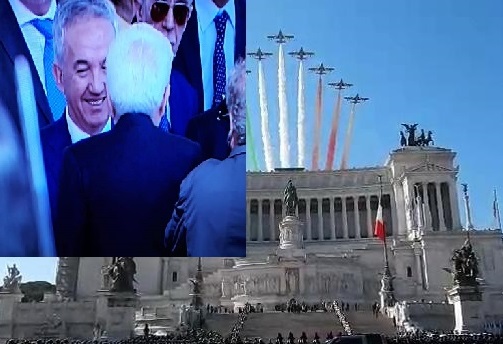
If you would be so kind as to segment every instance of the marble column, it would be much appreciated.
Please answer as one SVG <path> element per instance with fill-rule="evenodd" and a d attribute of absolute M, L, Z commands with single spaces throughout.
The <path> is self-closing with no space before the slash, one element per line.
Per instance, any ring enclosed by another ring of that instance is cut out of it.
<path fill-rule="evenodd" d="M 336 240 L 335 221 L 334 201 L 334 197 L 330 197 L 329 201 L 330 203 L 330 216 L 331 240 Z"/>
<path fill-rule="evenodd" d="M 318 240 L 321 241 L 324 239 L 323 230 L 323 225 L 322 206 L 322 198 L 318 198 L 317 200 L 318 216 Z"/>
<path fill-rule="evenodd" d="M 439 230 L 442 231 L 446 231 L 445 221 L 444 214 L 444 206 L 441 194 L 440 183 L 435 183 L 436 196 L 437 202 L 439 221 Z"/>
<path fill-rule="evenodd" d="M 458 199 L 457 194 L 457 190 L 456 185 L 454 181 L 447 183 L 450 202 L 451 208 L 451 215 L 453 227 L 452 229 L 462 229 L 460 215 Z"/>
<path fill-rule="evenodd" d="M 431 213 L 431 209 L 429 206 L 428 184 L 429 183 L 423 182 L 421 182 L 421 186 L 423 193 L 423 203 L 428 206 L 428 210 L 429 208 Z M 429 215 L 424 212 L 423 211 L 424 218 L 424 222 L 423 224 L 426 228 L 427 222 L 428 224 L 427 220 L 426 220 Z M 431 222 L 431 228 L 427 228 L 427 230 L 433 231 L 434 230 L 433 225 L 433 219 L 432 217 L 430 218 Z"/>
<path fill-rule="evenodd" d="M 359 213 L 358 200 L 359 200 L 358 196 L 354 196 L 353 199 L 354 204 L 354 208 L 355 228 L 355 238 L 361 238 L 360 216 Z"/>
<path fill-rule="evenodd" d="M 311 198 L 306 198 L 306 218 L 307 232 L 307 236 L 306 240 L 312 240 L 312 233 L 311 214 Z"/>
<path fill-rule="evenodd" d="M 399 222 L 397 215 L 397 204 L 394 192 L 393 191 L 390 194 L 390 204 L 391 208 L 392 224 L 392 234 L 395 238 L 398 234 Z"/>
<path fill-rule="evenodd" d="M 269 212 L 269 224 L 271 235 L 270 241 L 275 241 L 276 239 L 276 233 L 278 229 L 274 227 L 274 216 L 275 218 L 274 212 L 275 200 L 273 199 L 269 199 L 269 205 L 270 203 Z"/>
<path fill-rule="evenodd" d="M 252 200 L 248 199 L 246 201 L 246 240 L 249 241 L 251 240 L 251 234 L 250 230 L 251 222 L 250 220 L 251 216 L 251 201 Z"/>
<path fill-rule="evenodd" d="M 342 196 L 342 213 L 343 231 L 343 235 L 344 239 L 348 239 L 349 238 L 348 227 L 347 214 L 346 197 L 344 196 Z"/>
<path fill-rule="evenodd" d="M 257 241 L 263 241 L 263 225 L 262 227 L 263 219 L 263 211 L 262 213 L 263 200 L 259 198 L 258 203 L 258 237 Z"/>
<path fill-rule="evenodd" d="M 365 195 L 366 203 L 366 208 L 367 228 L 367 236 L 368 238 L 372 238 L 373 236 L 373 230 L 371 212 L 371 205 L 370 198 L 371 200 L 371 195 L 367 195 L 366 197 Z"/>
<path fill-rule="evenodd" d="M 428 183 L 422 182 L 424 183 L 421 183 L 423 191 L 423 200 L 425 204 L 429 206 L 429 202 L 428 187 Z"/>

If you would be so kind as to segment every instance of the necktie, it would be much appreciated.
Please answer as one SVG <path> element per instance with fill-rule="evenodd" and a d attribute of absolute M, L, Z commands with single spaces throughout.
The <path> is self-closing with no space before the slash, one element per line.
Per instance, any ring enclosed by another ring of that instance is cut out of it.
<path fill-rule="evenodd" d="M 226 63 L 224 51 L 224 44 L 226 24 L 229 17 L 226 11 L 224 11 L 217 15 L 214 20 L 217 34 L 217 38 L 215 44 L 215 48 L 213 58 L 213 87 L 214 87 L 212 108 L 218 106 L 222 100 L 225 93 L 226 83 Z"/>
<path fill-rule="evenodd" d="M 56 86 L 52 70 L 53 63 L 54 59 L 53 44 L 52 20 L 48 19 L 33 19 L 31 22 L 36 29 L 44 36 L 45 40 L 44 52 L 43 59 L 45 75 L 45 85 L 47 93 L 47 98 L 55 121 L 62 116 L 66 103 L 64 96 Z"/>
<path fill-rule="evenodd" d="M 161 120 L 159 124 L 159 128 L 163 131 L 166 132 L 170 132 L 170 124 L 167 118 L 168 106 L 166 106 L 166 110 L 164 115 L 161 118 Z"/>

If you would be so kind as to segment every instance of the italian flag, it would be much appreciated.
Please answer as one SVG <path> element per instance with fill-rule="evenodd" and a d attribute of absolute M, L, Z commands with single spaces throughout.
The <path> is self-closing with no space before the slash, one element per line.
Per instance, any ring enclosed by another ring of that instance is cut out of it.
<path fill-rule="evenodd" d="M 379 200 L 379 202 L 376 219 L 374 233 L 374 235 L 383 241 L 385 241 L 385 229 L 383 220 L 382 209 L 381 200 Z"/>

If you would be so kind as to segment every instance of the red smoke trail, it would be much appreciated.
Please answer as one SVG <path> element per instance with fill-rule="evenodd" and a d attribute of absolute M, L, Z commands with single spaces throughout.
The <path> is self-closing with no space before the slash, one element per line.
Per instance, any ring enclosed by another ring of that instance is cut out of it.
<path fill-rule="evenodd" d="M 337 135 L 340 115 L 341 105 L 341 90 L 338 91 L 337 101 L 334 109 L 333 116 L 332 125 L 327 153 L 327 159 L 325 169 L 327 171 L 331 170 L 333 165 L 335 153 L 337 139 Z"/>

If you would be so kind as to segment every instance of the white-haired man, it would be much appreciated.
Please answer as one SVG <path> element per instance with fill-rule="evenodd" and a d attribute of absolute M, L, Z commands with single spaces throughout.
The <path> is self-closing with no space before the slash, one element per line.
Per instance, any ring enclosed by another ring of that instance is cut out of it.
<path fill-rule="evenodd" d="M 67 107 L 63 110 L 64 114 L 58 120 L 41 131 L 41 138 L 51 211 L 53 223 L 56 217 L 58 187 L 64 151 L 66 147 L 81 140 L 107 131 L 111 129 L 111 116 L 112 112 L 107 92 L 105 63 L 109 47 L 117 32 L 117 16 L 114 8 L 108 0 L 66 0 L 58 4 L 54 20 L 54 61 L 53 72 L 56 85 L 66 98 Z"/>
<path fill-rule="evenodd" d="M 226 100 L 230 118 L 231 127 L 229 135 L 229 144 L 231 148 L 231 152 L 227 159 L 222 161 L 215 159 L 206 160 L 189 174 L 182 184 L 179 198 L 171 219 L 166 229 L 165 242 L 169 255 L 182 256 L 244 257 L 246 253 L 246 96 L 245 88 L 246 82 L 246 71 L 244 61 L 239 61 L 229 77 Z"/>
<path fill-rule="evenodd" d="M 201 152 L 199 146 L 184 138 L 163 132 L 157 128 L 164 111 L 170 90 L 169 83 L 173 56 L 168 42 L 162 34 L 146 24 L 137 24 L 119 32 L 111 46 L 107 57 L 108 89 L 114 113 L 117 118 L 117 123 L 112 131 L 82 141 L 69 147 L 65 153 L 62 172 L 55 235 L 58 255 L 79 256 L 163 256 L 163 232 L 176 201 L 181 183 L 185 177 L 200 161 Z"/>

